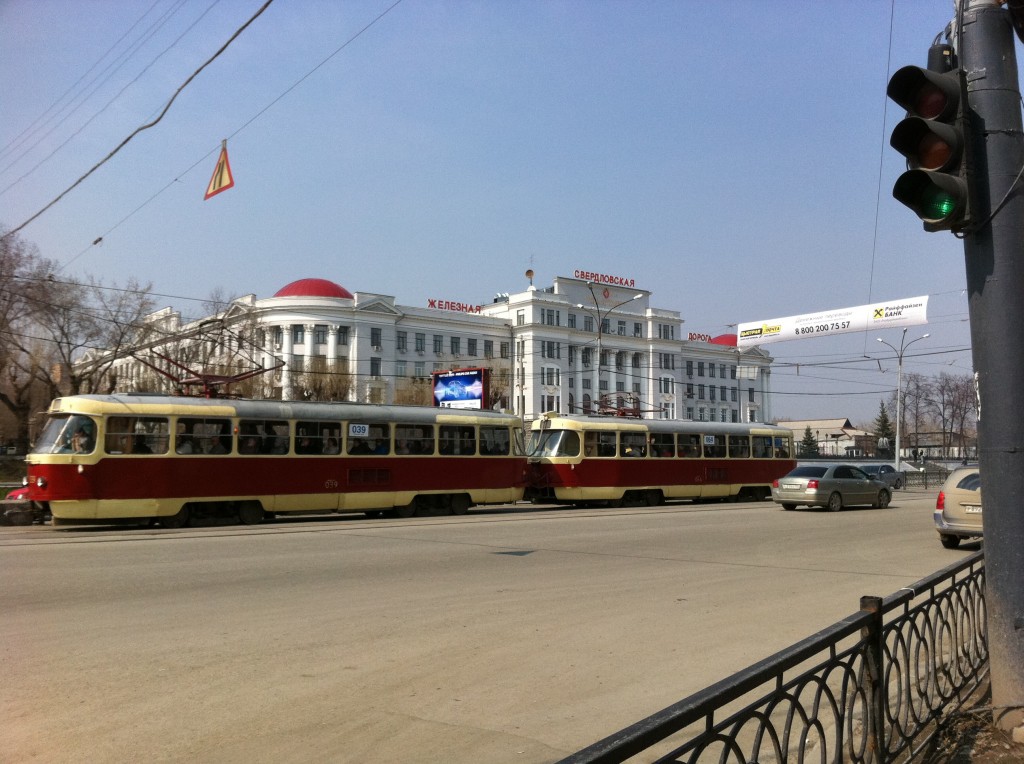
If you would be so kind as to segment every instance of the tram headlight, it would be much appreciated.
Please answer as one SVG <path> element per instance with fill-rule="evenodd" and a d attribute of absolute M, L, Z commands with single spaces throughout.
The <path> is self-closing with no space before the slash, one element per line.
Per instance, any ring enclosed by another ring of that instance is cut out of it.
<path fill-rule="evenodd" d="M 47 485 L 46 479 L 42 476 L 38 476 L 35 480 L 35 484 L 37 488 L 41 489 L 45 489 Z"/>

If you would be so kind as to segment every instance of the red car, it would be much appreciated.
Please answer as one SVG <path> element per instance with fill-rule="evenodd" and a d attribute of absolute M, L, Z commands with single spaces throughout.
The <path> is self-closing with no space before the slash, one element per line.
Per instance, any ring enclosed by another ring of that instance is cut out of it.
<path fill-rule="evenodd" d="M 22 486 L 9 492 L 6 497 L 6 500 L 23 500 L 28 498 L 28 486 Z"/>

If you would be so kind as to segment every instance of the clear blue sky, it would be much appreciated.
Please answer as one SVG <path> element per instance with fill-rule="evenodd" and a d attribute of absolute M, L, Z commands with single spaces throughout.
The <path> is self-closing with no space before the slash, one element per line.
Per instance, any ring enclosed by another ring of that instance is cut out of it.
<path fill-rule="evenodd" d="M 542 286 L 577 269 L 628 276 L 653 293 L 653 305 L 680 311 L 689 331 L 719 335 L 737 323 L 930 294 L 929 325 L 909 330 L 908 339 L 931 333 L 905 356 L 904 373 L 971 373 L 962 245 L 950 234 L 925 234 L 915 216 L 890 197 L 903 160 L 888 145 L 889 132 L 902 115 L 884 96 L 890 72 L 906 64 L 925 64 L 928 47 L 953 15 L 948 0 L 868 0 L 728 2 L 492 2 L 375 1 L 278 0 L 182 92 L 160 123 L 146 131 L 20 234 L 75 277 L 89 275 L 122 285 L 130 277 L 151 283 L 159 301 L 194 317 L 211 290 L 266 297 L 297 277 L 324 277 L 353 290 L 392 294 L 400 304 L 422 306 L 433 296 L 476 304 L 525 287 L 528 267 Z M 14 228 L 47 204 L 165 105 L 178 87 L 262 5 L 263 0 L 0 0 L 0 223 Z M 897 383 L 894 355 L 872 333 L 772 344 L 777 418 L 847 417 L 867 425 Z M 225 137 L 236 187 L 206 201 L 202 199 Z M 898 329 L 882 336 L 898 346 Z"/>

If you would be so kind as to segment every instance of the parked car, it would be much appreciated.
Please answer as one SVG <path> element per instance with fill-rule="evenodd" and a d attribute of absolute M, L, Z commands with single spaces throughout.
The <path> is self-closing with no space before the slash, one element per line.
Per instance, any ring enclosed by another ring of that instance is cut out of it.
<path fill-rule="evenodd" d="M 881 508 L 887 507 L 891 499 L 891 488 L 884 482 L 869 475 L 856 466 L 847 464 L 809 464 L 798 466 L 785 476 L 774 481 L 772 487 L 772 499 L 786 510 L 791 510 L 801 505 L 822 507 L 832 511 L 838 511 L 844 507 L 861 504 Z"/>
<path fill-rule="evenodd" d="M 942 544 L 946 549 L 954 549 L 958 547 L 962 539 L 982 537 L 982 504 L 980 470 L 975 467 L 963 467 L 951 471 L 938 494 L 933 518 Z"/>
<path fill-rule="evenodd" d="M 21 486 L 10 491 L 6 496 L 6 500 L 14 501 L 17 500 L 23 500 L 28 498 L 28 486 Z"/>
<path fill-rule="evenodd" d="M 870 464 L 859 466 L 864 472 L 883 481 L 892 489 L 902 489 L 906 482 L 906 475 L 901 471 L 897 471 L 892 465 L 886 464 Z"/>

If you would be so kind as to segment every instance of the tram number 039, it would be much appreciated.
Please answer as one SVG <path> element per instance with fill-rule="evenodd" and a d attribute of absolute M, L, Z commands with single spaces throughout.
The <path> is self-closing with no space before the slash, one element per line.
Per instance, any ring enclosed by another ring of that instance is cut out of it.
<path fill-rule="evenodd" d="M 849 328 L 851 322 L 848 321 L 838 322 L 795 328 L 795 335 L 803 335 L 823 332 L 836 331 L 841 331 Z"/>

